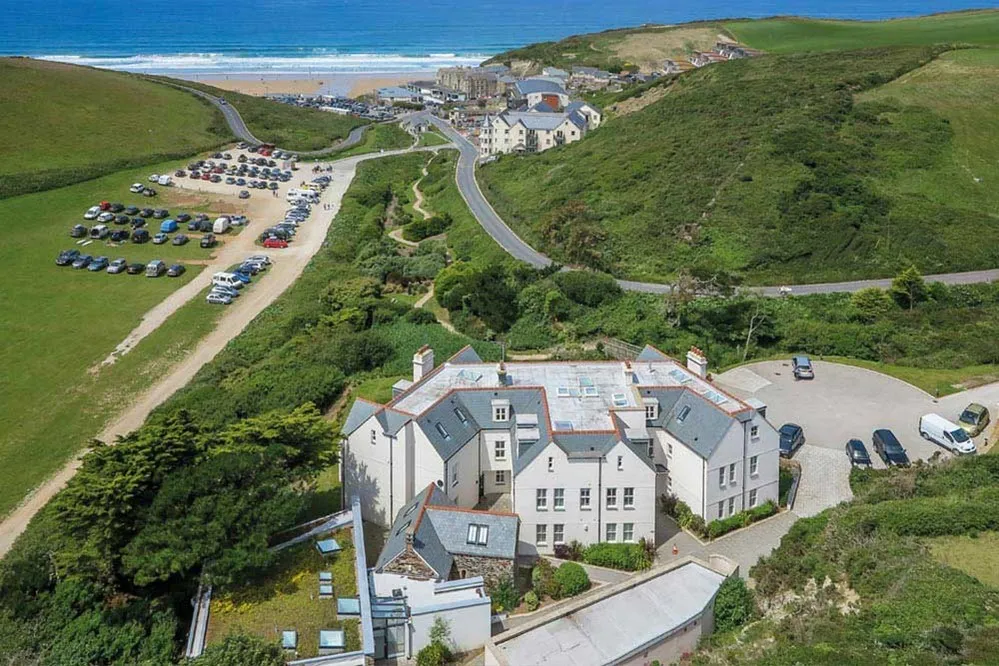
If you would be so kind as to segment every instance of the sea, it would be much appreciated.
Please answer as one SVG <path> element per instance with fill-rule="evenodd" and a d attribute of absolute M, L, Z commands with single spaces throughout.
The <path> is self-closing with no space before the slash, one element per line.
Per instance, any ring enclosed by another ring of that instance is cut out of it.
<path fill-rule="evenodd" d="M 646 23 L 677 23 L 704 19 L 798 15 L 828 18 L 881 19 L 981 7 L 962 0 L 712 0 L 678 1 L 622 0 L 172 0 L 151 3 L 132 0 L 0 0 L 0 55 L 23 55 L 126 71 L 203 78 L 242 74 L 312 77 L 329 73 L 402 73 L 433 70 L 443 66 L 476 64 L 502 50 L 582 33 Z"/>

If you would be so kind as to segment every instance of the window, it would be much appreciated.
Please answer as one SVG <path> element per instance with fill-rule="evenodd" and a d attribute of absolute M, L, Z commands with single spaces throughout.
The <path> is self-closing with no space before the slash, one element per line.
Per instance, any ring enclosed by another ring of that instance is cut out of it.
<path fill-rule="evenodd" d="M 645 404 L 645 416 L 646 420 L 655 420 L 657 416 L 657 408 L 656 404 Z"/>
<path fill-rule="evenodd" d="M 548 457 L 548 471 L 550 472 L 554 472 L 554 458 L 552 457 Z"/>
<path fill-rule="evenodd" d="M 719 487 L 724 488 L 726 485 L 725 468 L 721 467 L 718 471 L 719 481 Z"/>
<path fill-rule="evenodd" d="M 617 456 L 617 467 L 618 471 L 623 470 L 623 456 Z"/>
<path fill-rule="evenodd" d="M 605 540 L 608 542 L 615 542 L 617 537 L 616 523 L 607 523 L 606 526 L 606 533 Z"/>
<path fill-rule="evenodd" d="M 450 435 L 442 423 L 439 422 L 435 424 L 435 428 L 439 433 L 445 440 L 450 440 Z"/>
<path fill-rule="evenodd" d="M 736 484 L 736 464 L 732 463 L 729 467 L 729 484 Z"/>
<path fill-rule="evenodd" d="M 461 409 L 455 407 L 454 413 L 459 420 L 462 424 L 467 425 L 468 421 L 467 417 Z"/>
<path fill-rule="evenodd" d="M 495 442 L 494 446 L 495 458 L 497 460 L 506 460 L 506 440 L 500 439 Z"/>
<path fill-rule="evenodd" d="M 634 523 L 624 523 L 622 530 L 622 540 L 625 542 L 634 542 Z"/>
<path fill-rule="evenodd" d="M 733 515 L 734 511 L 735 503 L 735 497 L 730 497 L 728 501 L 728 514 L 729 516 Z"/>
<path fill-rule="evenodd" d="M 724 514 L 724 501 L 722 501 L 717 504 L 719 505 L 718 506 L 717 516 L 720 520 L 723 516 Z"/>
<path fill-rule="evenodd" d="M 565 493 L 564 488 L 554 488 L 553 491 L 553 509 L 557 511 L 564 511 L 565 507 Z"/>
<path fill-rule="evenodd" d="M 459 481 L 458 476 L 458 464 L 456 460 L 451 471 L 451 486 L 453 487 L 457 486 Z"/>
<path fill-rule="evenodd" d="M 553 524 L 553 543 L 558 544 L 564 543 L 564 524 Z"/>
<path fill-rule="evenodd" d="M 626 509 L 630 508 L 634 508 L 634 487 L 625 487 L 623 495 L 623 505 Z"/>
<path fill-rule="evenodd" d="M 668 442 L 667 455 L 667 457 L 671 458 L 673 454 L 673 444 L 670 442 Z"/>
<path fill-rule="evenodd" d="M 682 423 L 689 414 L 691 410 L 690 406 L 684 406 L 677 415 L 676 420 L 678 423 Z"/>
<path fill-rule="evenodd" d="M 470 524 L 468 529 L 467 542 L 469 544 L 478 545 L 487 546 L 488 530 L 488 525 Z"/>
<path fill-rule="evenodd" d="M 756 506 L 757 502 L 757 493 L 758 493 L 757 489 L 754 489 L 749 492 L 749 507 L 752 508 Z"/>
<path fill-rule="evenodd" d="M 547 510 L 547 489 L 537 489 L 536 494 L 536 509 L 540 511 Z"/>
<path fill-rule="evenodd" d="M 538 524 L 536 527 L 536 545 L 547 545 L 547 525 L 542 524 Z"/>
<path fill-rule="evenodd" d="M 648 457 L 650 458 L 654 458 L 655 449 L 654 448 L 654 441 L 650 440 L 648 443 L 647 452 Z"/>
<path fill-rule="evenodd" d="M 506 472 L 502 470 L 495 471 L 495 481 L 496 485 L 506 485 Z"/>
<path fill-rule="evenodd" d="M 617 509 L 617 488 L 606 488 L 606 505 L 608 509 Z"/>
<path fill-rule="evenodd" d="M 750 430 L 750 434 L 751 438 L 756 439 L 759 437 L 759 427 L 755 425 L 753 425 Z"/>
<path fill-rule="evenodd" d="M 580 510 L 590 510 L 590 488 L 580 488 Z"/>
<path fill-rule="evenodd" d="M 508 421 L 509 412 L 508 405 L 504 404 L 498 404 L 493 406 L 493 420 L 499 422 L 504 422 Z"/>
<path fill-rule="evenodd" d="M 750 459 L 750 475 L 755 477 L 758 473 L 758 456 L 752 456 Z"/>

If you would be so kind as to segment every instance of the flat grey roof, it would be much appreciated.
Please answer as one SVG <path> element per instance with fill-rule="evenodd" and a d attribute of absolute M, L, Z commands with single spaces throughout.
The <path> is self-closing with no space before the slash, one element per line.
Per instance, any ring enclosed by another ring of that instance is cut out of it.
<path fill-rule="evenodd" d="M 505 653 L 510 666 L 602 666 L 629 656 L 632 652 L 669 634 L 696 618 L 714 597 L 726 577 L 693 561 L 656 577 L 611 595 L 592 604 L 497 643 L 497 648 Z"/>

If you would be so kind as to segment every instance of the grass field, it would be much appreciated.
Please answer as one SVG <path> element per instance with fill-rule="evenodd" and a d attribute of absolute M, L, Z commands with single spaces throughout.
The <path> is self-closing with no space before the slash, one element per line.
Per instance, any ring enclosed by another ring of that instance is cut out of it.
<path fill-rule="evenodd" d="M 443 136 L 437 131 L 432 130 L 422 133 L 420 136 L 418 144 L 420 146 L 435 146 L 450 143 L 449 139 Z"/>
<path fill-rule="evenodd" d="M 928 540 L 929 551 L 934 560 L 973 576 L 986 585 L 999 588 L 999 534 L 992 532 L 982 532 L 977 537 L 961 536 L 950 536 L 938 537 Z"/>
<path fill-rule="evenodd" d="M 240 632 L 258 636 L 269 641 L 280 642 L 282 630 L 298 631 L 298 655 L 302 659 L 318 655 L 318 636 L 321 629 L 345 629 L 346 652 L 361 649 L 359 623 L 356 618 L 338 618 L 336 611 L 336 599 L 357 596 L 353 545 L 351 539 L 351 529 L 336 530 L 332 535 L 344 550 L 332 557 L 325 558 L 317 552 L 312 539 L 283 551 L 278 562 L 263 580 L 251 582 L 233 590 L 216 590 L 212 599 L 207 638 L 208 644 L 219 642 L 229 633 Z M 330 599 L 318 597 L 318 573 L 326 570 L 332 573 L 335 597 Z"/>
<path fill-rule="evenodd" d="M 727 22 L 723 25 L 738 41 L 752 47 L 775 53 L 787 53 L 857 49 L 885 46 L 915 46 L 937 44 L 999 45 L 999 10 L 962 12 L 882 21 L 838 21 L 797 18 L 785 18 Z"/>
<path fill-rule="evenodd" d="M 222 98 L 235 107 L 253 135 L 262 141 L 275 144 L 282 149 L 298 151 L 318 150 L 328 147 L 338 140 L 346 137 L 352 128 L 369 123 L 361 118 L 325 112 L 315 109 L 298 107 L 264 98 L 220 89 L 201 83 L 151 76 L 151 80 L 161 80 L 201 90 Z"/>
<path fill-rule="evenodd" d="M 118 363 L 95 374 L 89 373 L 138 323 L 142 314 L 196 274 L 201 267 L 191 264 L 183 277 L 151 279 L 123 274 L 116 275 L 54 266 L 58 251 L 75 246 L 67 234 L 71 225 L 82 221 L 82 211 L 103 198 L 138 204 L 140 198 L 128 194 L 127 186 L 149 171 L 141 168 L 51 191 L 0 200 L 0 219 L 4 219 L 6 239 L 0 250 L 0 259 L 6 267 L 4 282 L 4 317 L 0 318 L 0 336 L 5 340 L 0 356 L 5 379 L 0 385 L 0 516 L 6 513 L 28 492 L 99 432 L 104 421 L 125 406 L 131 396 L 154 381 L 170 361 L 176 360 L 209 330 L 222 311 L 196 298 Z M 184 246 L 141 244 L 110 248 L 97 241 L 81 251 L 145 262 L 158 257 L 169 263 L 210 256 L 193 241 Z M 164 187 L 153 205 L 167 207 L 175 192 Z"/>
<path fill-rule="evenodd" d="M 90 68 L 18 58 L 0 58 L 0 118 L 0 145 L 4 145 L 3 158 L 0 162 L 0 198 L 70 184 L 130 167 L 188 155 L 220 144 L 232 137 L 220 114 L 206 102 L 191 95 L 129 75 Z"/>
<path fill-rule="evenodd" d="M 356 145 L 341 151 L 334 152 L 328 159 L 339 159 L 351 156 L 375 152 L 382 150 L 391 150 L 407 148 L 413 144 L 413 137 L 396 123 L 375 125 L 365 132 L 362 141 Z"/>

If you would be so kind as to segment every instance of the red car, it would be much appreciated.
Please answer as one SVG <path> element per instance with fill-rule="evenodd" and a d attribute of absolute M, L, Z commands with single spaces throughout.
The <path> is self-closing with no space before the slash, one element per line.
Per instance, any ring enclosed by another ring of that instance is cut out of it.
<path fill-rule="evenodd" d="M 101 211 L 107 211 L 109 210 L 111 206 L 110 202 L 106 201 L 101 201 L 99 205 Z"/>
<path fill-rule="evenodd" d="M 205 181 L 210 181 L 213 174 L 209 173 L 206 173 L 202 174 L 201 179 Z"/>
<path fill-rule="evenodd" d="M 284 240 L 274 237 L 269 237 L 264 241 L 263 246 L 270 249 L 282 249 L 288 247 L 288 242 Z"/>

